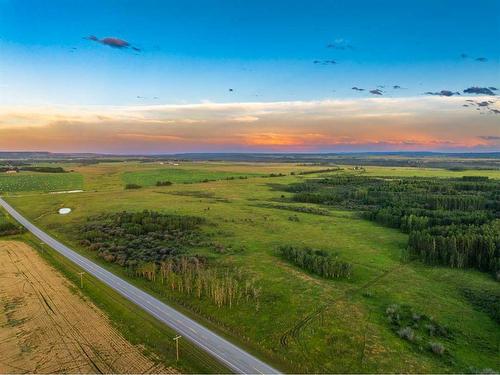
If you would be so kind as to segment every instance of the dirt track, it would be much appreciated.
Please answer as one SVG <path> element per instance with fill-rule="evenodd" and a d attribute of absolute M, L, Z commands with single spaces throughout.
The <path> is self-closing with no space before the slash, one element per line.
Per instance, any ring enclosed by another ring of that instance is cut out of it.
<path fill-rule="evenodd" d="M 106 316 L 74 290 L 69 282 L 48 264 L 31 248 L 22 242 L 0 241 L 0 373 L 175 373 L 174 369 L 167 369 L 156 364 L 141 353 L 141 350 L 128 342 L 114 329 Z"/>

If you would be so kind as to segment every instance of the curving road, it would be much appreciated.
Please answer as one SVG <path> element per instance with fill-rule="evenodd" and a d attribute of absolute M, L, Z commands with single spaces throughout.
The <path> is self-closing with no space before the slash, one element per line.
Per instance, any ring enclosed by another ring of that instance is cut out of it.
<path fill-rule="evenodd" d="M 23 226 L 42 241 L 89 273 L 156 318 L 176 331 L 185 338 L 211 355 L 237 373 L 252 374 L 274 374 L 279 372 L 275 369 L 191 319 L 150 295 L 77 253 L 45 233 L 26 219 L 4 200 L 0 197 L 0 205 Z"/>

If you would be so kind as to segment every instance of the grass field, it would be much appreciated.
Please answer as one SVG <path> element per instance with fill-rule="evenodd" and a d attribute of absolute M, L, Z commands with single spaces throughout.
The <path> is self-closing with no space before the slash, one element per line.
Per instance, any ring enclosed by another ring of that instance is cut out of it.
<path fill-rule="evenodd" d="M 166 301 L 175 305 L 253 351 L 283 370 L 299 372 L 461 372 L 487 368 L 500 369 L 500 331 L 496 322 L 470 304 L 461 293 L 463 287 L 485 290 L 498 290 L 499 284 L 488 275 L 477 272 L 425 266 L 417 262 L 407 263 L 401 256 L 405 249 L 408 236 L 397 231 L 360 219 L 356 213 L 323 207 L 330 215 L 319 215 L 271 207 L 289 196 L 276 187 L 310 178 L 316 175 L 289 175 L 301 171 L 322 169 L 315 166 L 302 166 L 291 164 L 210 163 L 187 163 L 175 168 L 185 170 L 174 174 L 201 181 L 222 172 L 261 175 L 284 173 L 283 177 L 258 177 L 146 188 L 135 191 L 123 191 L 123 184 L 130 176 L 154 184 L 160 178 L 157 174 L 158 164 L 115 163 L 74 167 L 83 177 L 84 193 L 75 194 L 10 196 L 8 200 L 25 215 L 60 240 Z M 205 217 L 208 223 L 203 229 L 217 247 L 202 247 L 196 252 L 204 254 L 215 267 L 241 267 L 256 279 L 262 290 L 259 305 L 228 308 L 219 308 L 210 303 L 168 290 L 158 282 L 150 282 L 137 278 L 122 268 L 105 262 L 79 245 L 79 226 L 90 216 L 105 212 L 144 209 Z M 433 354 L 430 350 L 401 339 L 388 324 L 385 311 L 390 304 L 409 305 L 416 311 L 431 317 L 454 333 L 451 338 L 440 340 L 448 352 L 443 356 Z M 340 258 L 353 264 L 353 277 L 347 280 L 325 280 L 294 267 L 277 256 L 277 247 L 283 244 L 309 246 L 338 254 Z M 486 175 L 492 178 L 500 178 L 500 171 L 466 171 L 454 172 L 441 169 L 368 167 L 363 172 L 344 166 L 344 173 L 367 174 L 377 176 L 413 176 L 458 177 L 464 175 Z M 54 208 L 62 205 L 73 208 L 72 215 L 64 216 L 56 215 Z M 137 340 L 138 332 L 130 332 L 131 341 Z M 285 203 L 289 206 L 315 206 L 295 203 Z M 106 303 L 103 295 L 95 295 L 96 299 Z"/>
<path fill-rule="evenodd" d="M 197 170 L 174 168 L 165 168 L 163 169 L 158 169 L 145 171 L 125 172 L 123 175 L 124 182 L 128 184 L 136 184 L 142 186 L 155 186 L 158 181 L 168 181 L 174 183 L 190 183 L 201 182 L 209 180 L 218 180 L 259 175 L 256 173 L 252 173 L 248 174 L 236 172 L 203 170 Z"/>
<path fill-rule="evenodd" d="M 46 192 L 53 191 L 74 190 L 82 188 L 83 176 L 76 173 L 41 173 L 21 172 L 17 174 L 10 174 L 0 173 L 0 192 L 3 193 L 28 192 L 37 191 Z"/>

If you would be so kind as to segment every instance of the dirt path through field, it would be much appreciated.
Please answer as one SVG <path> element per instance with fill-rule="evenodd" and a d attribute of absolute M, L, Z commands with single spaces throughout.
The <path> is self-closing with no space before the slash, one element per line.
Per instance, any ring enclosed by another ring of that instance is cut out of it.
<path fill-rule="evenodd" d="M 62 275 L 46 263 L 35 251 L 25 243 L 13 241 L 0 241 L 0 373 L 175 373 L 174 369 L 167 369 L 155 363 L 142 354 L 141 350 L 128 342 L 112 326 L 108 318 L 91 303 L 82 297 Z"/>

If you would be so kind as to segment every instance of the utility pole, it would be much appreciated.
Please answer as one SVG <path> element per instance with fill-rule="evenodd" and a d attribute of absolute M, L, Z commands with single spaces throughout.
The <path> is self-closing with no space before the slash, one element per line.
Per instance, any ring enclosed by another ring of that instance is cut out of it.
<path fill-rule="evenodd" d="M 83 275 L 86 273 L 84 272 L 80 272 L 78 273 L 80 276 L 80 281 L 81 287 L 83 290 Z"/>
<path fill-rule="evenodd" d="M 172 339 L 176 342 L 176 359 L 178 362 L 179 358 L 179 339 L 183 336 L 178 335 Z"/>

